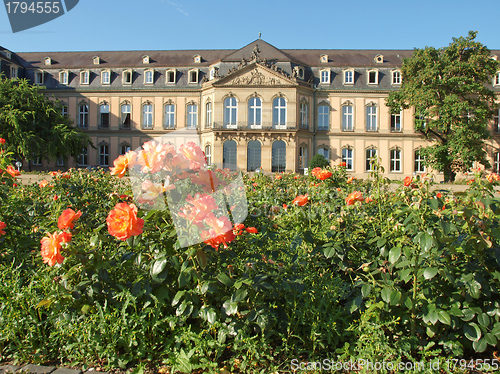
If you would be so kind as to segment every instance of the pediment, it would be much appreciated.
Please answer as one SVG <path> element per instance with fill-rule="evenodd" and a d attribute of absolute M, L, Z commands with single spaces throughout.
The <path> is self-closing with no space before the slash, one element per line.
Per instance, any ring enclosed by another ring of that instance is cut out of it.
<path fill-rule="evenodd" d="M 256 63 L 254 63 L 225 76 L 218 80 L 214 85 L 221 86 L 248 86 L 293 85 L 297 85 L 296 79 L 289 77 L 282 73 L 271 69 Z"/>

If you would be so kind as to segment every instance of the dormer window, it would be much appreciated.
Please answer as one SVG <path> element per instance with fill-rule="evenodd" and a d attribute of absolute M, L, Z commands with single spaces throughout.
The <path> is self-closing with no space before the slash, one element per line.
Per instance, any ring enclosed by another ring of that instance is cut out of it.
<path fill-rule="evenodd" d="M 383 55 L 379 54 L 380 55 L 376 55 L 374 59 L 376 63 L 382 63 L 384 62 L 384 58 Z"/>
<path fill-rule="evenodd" d="M 215 68 L 211 68 L 209 74 L 209 80 L 213 80 L 215 76 Z"/>
<path fill-rule="evenodd" d="M 154 71 L 153 69 L 149 69 L 144 72 L 144 83 L 147 84 L 153 84 L 154 82 Z"/>
<path fill-rule="evenodd" d="M 150 59 L 149 56 L 146 55 L 142 57 L 143 64 L 148 64 L 150 63 Z"/>
<path fill-rule="evenodd" d="M 44 60 L 44 64 L 47 65 L 51 65 L 52 63 L 52 61 L 50 57 L 46 57 Z"/>
<path fill-rule="evenodd" d="M 122 74 L 122 84 L 124 84 L 128 85 L 132 84 L 132 70 L 128 69 L 129 70 L 124 70 Z"/>
<path fill-rule="evenodd" d="M 67 85 L 69 80 L 69 72 L 65 70 L 59 73 L 59 80 L 60 84 L 62 84 Z"/>
<path fill-rule="evenodd" d="M 321 84 L 329 84 L 330 82 L 330 70 L 326 69 L 325 70 L 321 70 L 320 75 L 320 80 Z"/>
<path fill-rule="evenodd" d="M 349 70 L 344 70 L 343 74 L 344 80 L 344 84 L 346 85 L 350 85 L 354 84 L 354 70 L 352 69 L 347 69 Z"/>
<path fill-rule="evenodd" d="M 199 55 L 195 55 L 194 57 L 193 55 L 194 61 L 194 63 L 201 63 L 201 56 Z"/>
<path fill-rule="evenodd" d="M 90 74 L 88 70 L 84 70 L 80 72 L 80 84 L 83 85 L 88 85 L 89 83 L 89 78 Z"/>
<path fill-rule="evenodd" d="M 100 58 L 98 56 L 94 56 L 96 57 L 93 57 L 93 64 L 95 65 L 99 65 L 100 63 Z"/>
<path fill-rule="evenodd" d="M 304 79 L 304 68 L 300 66 L 296 66 L 294 69 L 295 76 L 300 79 Z"/>
<path fill-rule="evenodd" d="M 17 78 L 18 76 L 18 68 L 14 66 L 11 66 L 10 69 L 10 78 L 13 79 Z"/>
<path fill-rule="evenodd" d="M 378 78 L 378 70 L 369 70 L 368 73 L 368 84 L 377 84 L 379 83 Z"/>
<path fill-rule="evenodd" d="M 399 70 L 396 70 L 392 71 L 392 84 L 395 85 L 400 85 L 401 83 L 401 74 Z"/>
<path fill-rule="evenodd" d="M 37 85 L 43 85 L 44 83 L 44 72 L 42 71 L 36 71 L 34 74 L 34 83 Z"/>
<path fill-rule="evenodd" d="M 325 55 L 321 55 L 320 58 L 320 62 L 323 63 L 327 63 L 328 61 L 328 55 L 324 54 Z"/>
<path fill-rule="evenodd" d="M 11 52 L 7 51 L 6 52 L 5 54 L 8 59 L 11 59 L 12 55 L 11 56 Z"/>
<path fill-rule="evenodd" d="M 193 69 L 188 72 L 188 83 L 193 84 L 197 84 L 198 82 L 198 69 Z"/>
<path fill-rule="evenodd" d="M 166 72 L 166 83 L 169 84 L 175 84 L 176 82 L 176 70 L 172 69 Z"/>
<path fill-rule="evenodd" d="M 104 85 L 109 85 L 110 83 L 110 74 L 111 76 L 110 70 L 103 70 L 101 73 L 101 84 Z"/>

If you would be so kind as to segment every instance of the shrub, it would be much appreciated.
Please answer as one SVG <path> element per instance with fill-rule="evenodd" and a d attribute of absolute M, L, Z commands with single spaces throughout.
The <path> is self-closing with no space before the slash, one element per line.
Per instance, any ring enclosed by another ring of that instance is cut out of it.
<path fill-rule="evenodd" d="M 324 156 L 320 154 L 315 154 L 317 155 L 314 155 L 309 164 L 309 170 L 311 170 L 317 167 L 323 168 L 329 166 L 330 163 L 329 162 Z"/>

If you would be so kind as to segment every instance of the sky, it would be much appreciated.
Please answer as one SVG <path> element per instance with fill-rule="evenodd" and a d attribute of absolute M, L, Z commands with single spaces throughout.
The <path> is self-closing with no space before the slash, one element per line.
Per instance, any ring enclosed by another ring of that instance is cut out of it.
<path fill-rule="evenodd" d="M 500 29 L 498 25 L 498 15 L 500 11 L 500 0 L 354 0 L 310 0 L 306 1 L 236 0 L 80 0 L 76 7 L 62 16 L 40 26 L 13 34 L 8 20 L 6 7 L 0 7 L 0 45 L 14 52 L 63 51 L 152 50 L 238 49 L 257 39 L 260 31 L 263 40 L 281 49 L 406 49 L 423 48 L 427 46 L 442 47 L 449 45 L 454 37 L 466 36 L 469 30 L 478 31 L 477 40 L 491 49 L 500 49 Z"/>

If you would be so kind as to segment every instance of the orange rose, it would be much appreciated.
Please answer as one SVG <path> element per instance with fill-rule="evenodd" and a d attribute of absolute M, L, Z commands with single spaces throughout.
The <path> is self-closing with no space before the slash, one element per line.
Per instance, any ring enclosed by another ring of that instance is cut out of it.
<path fill-rule="evenodd" d="M 307 204 L 309 201 L 308 194 L 304 194 L 306 195 L 300 195 L 295 198 L 292 202 L 293 205 L 303 206 Z"/>
<path fill-rule="evenodd" d="M 355 191 L 351 193 L 345 198 L 345 200 L 347 205 L 355 205 L 353 204 L 357 201 L 362 201 L 364 200 L 361 192 L 359 191 Z"/>
<path fill-rule="evenodd" d="M 213 248 L 217 249 L 221 243 L 224 245 L 224 249 L 228 247 L 227 243 L 231 242 L 235 239 L 235 235 L 233 232 L 231 223 L 228 218 L 229 217 L 224 216 L 217 218 L 213 214 L 204 220 L 206 224 L 211 227 L 209 231 L 202 231 L 201 235 L 205 243 L 212 246 Z"/>
<path fill-rule="evenodd" d="M 406 187 L 410 186 L 413 180 L 414 179 L 410 176 L 407 176 L 404 180 L 403 185 Z"/>
<path fill-rule="evenodd" d="M 280 175 L 275 175 L 275 178 L 278 179 L 282 179 L 282 176 Z"/>
<path fill-rule="evenodd" d="M 186 159 L 190 161 L 190 166 L 188 167 L 192 170 L 198 170 L 206 164 L 205 154 L 198 145 L 193 142 L 189 142 L 186 144 L 182 144 L 179 148 L 179 153 L 183 155 Z"/>
<path fill-rule="evenodd" d="M 320 171 L 322 169 L 319 167 L 315 167 L 313 170 L 312 168 L 311 175 L 316 176 L 316 173 Z"/>
<path fill-rule="evenodd" d="M 332 173 L 325 169 L 322 169 L 315 173 L 315 177 L 320 180 L 324 180 L 330 178 L 332 175 Z"/>
<path fill-rule="evenodd" d="M 115 175 L 119 178 L 122 178 L 130 167 L 136 162 L 137 158 L 137 154 L 132 151 L 128 151 L 125 155 L 121 155 L 113 161 L 114 167 L 110 167 L 111 175 Z"/>
<path fill-rule="evenodd" d="M 7 232 L 3 231 L 4 227 L 5 229 L 6 227 L 7 226 L 5 222 L 0 221 L 0 235 L 5 235 L 6 233 Z"/>
<path fill-rule="evenodd" d="M 351 184 L 355 179 L 358 179 L 355 177 L 349 177 L 346 182 L 347 184 Z"/>
<path fill-rule="evenodd" d="M 6 143 L 5 139 L 1 138 L 0 139 L 0 144 L 5 144 Z"/>
<path fill-rule="evenodd" d="M 41 239 L 41 252 L 42 258 L 44 263 L 46 263 L 50 266 L 54 266 L 56 262 L 60 264 L 64 261 L 64 257 L 60 254 L 61 247 L 61 243 L 67 243 L 71 241 L 71 233 L 63 232 L 58 233 L 56 232 L 53 234 L 48 233 L 47 236 Z"/>
<path fill-rule="evenodd" d="M 254 227 L 247 227 L 245 230 L 249 233 L 257 234 L 258 232 L 258 230 Z"/>
<path fill-rule="evenodd" d="M 237 236 L 241 235 L 243 232 L 241 231 L 245 229 L 245 228 L 244 224 L 240 223 L 241 224 L 235 224 L 233 228 L 233 233 Z"/>
<path fill-rule="evenodd" d="M 6 172 L 11 175 L 11 176 L 15 178 L 15 177 L 20 175 L 20 172 L 14 169 L 16 168 L 12 167 L 14 166 L 8 165 L 6 169 Z"/>
<path fill-rule="evenodd" d="M 82 215 L 81 211 L 76 212 L 72 209 L 68 208 L 61 214 L 58 220 L 58 228 L 62 230 L 67 229 L 73 229 L 74 227 L 75 221 Z"/>
<path fill-rule="evenodd" d="M 144 220 L 140 218 L 137 218 L 137 207 L 133 204 L 129 205 L 126 203 L 118 203 L 108 215 L 107 220 L 108 230 L 109 234 L 123 241 L 133 236 L 140 235 L 143 231 Z"/>

